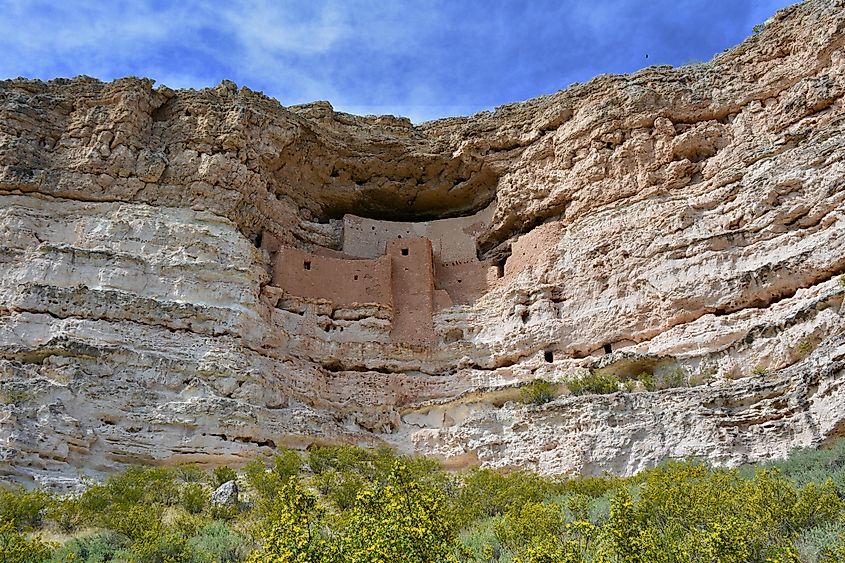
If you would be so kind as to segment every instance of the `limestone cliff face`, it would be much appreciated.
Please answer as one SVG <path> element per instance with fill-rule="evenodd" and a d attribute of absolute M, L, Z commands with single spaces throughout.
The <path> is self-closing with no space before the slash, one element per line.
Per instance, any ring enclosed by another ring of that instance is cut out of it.
<path fill-rule="evenodd" d="M 131 463 L 238 463 L 273 448 L 323 441 L 391 444 L 406 451 L 438 455 L 454 465 L 522 466 L 545 472 L 634 472 L 668 457 L 694 455 L 727 465 L 782 455 L 794 446 L 817 446 L 845 431 L 845 277 L 845 1 L 811 0 L 782 11 L 743 44 L 703 65 L 650 68 L 628 76 L 603 76 L 565 91 L 477 115 L 414 125 L 402 118 L 341 115 L 324 102 L 286 108 L 260 94 L 226 83 L 205 91 L 173 91 L 133 77 L 106 84 L 90 79 L 0 82 L 0 479 L 59 483 Z M 433 309 L 434 346 L 388 339 L 395 311 L 378 303 L 338 307 L 330 301 L 292 295 L 272 284 L 273 260 L 263 240 L 314 253 L 342 251 L 337 220 L 348 213 L 380 220 L 420 221 L 469 215 L 492 205 L 491 218 L 477 234 L 477 260 L 504 264 L 505 275 L 473 301 Z M 518 402 L 518 386 L 535 378 L 565 381 L 589 369 L 680 374 L 685 387 L 558 398 L 538 408 Z"/>

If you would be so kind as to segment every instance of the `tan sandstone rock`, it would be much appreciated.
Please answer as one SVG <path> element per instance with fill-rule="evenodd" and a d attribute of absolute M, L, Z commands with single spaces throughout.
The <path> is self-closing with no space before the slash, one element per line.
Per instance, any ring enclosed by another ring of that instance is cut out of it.
<path fill-rule="evenodd" d="M 438 455 L 452 465 L 522 466 L 548 473 L 632 473 L 666 458 L 694 455 L 728 466 L 783 455 L 793 446 L 821 446 L 845 429 L 845 318 L 845 107 L 845 1 L 811 0 L 781 11 L 743 44 L 703 64 L 648 68 L 629 76 L 602 76 L 551 95 L 472 116 L 412 125 L 406 118 L 338 114 L 325 102 L 289 107 L 230 82 L 202 91 L 174 91 L 134 77 L 105 84 L 91 78 L 0 81 L 0 479 L 63 483 L 132 463 L 238 463 L 279 446 L 304 447 L 313 442 L 388 443 L 404 451 Z M 405 312 L 395 298 L 342 304 L 319 292 L 305 295 L 277 257 L 282 247 L 329 260 L 380 259 L 367 247 L 350 246 L 342 217 L 363 217 L 357 224 L 402 234 L 391 221 L 432 240 L 431 301 L 422 300 L 430 332 L 415 341 L 394 326 Z M 562 396 L 540 407 L 521 404 L 517 387 L 536 378 L 564 382 L 590 369 L 682 374 L 684 387 L 648 392 L 638 389 L 606 395 Z M 437 221 L 485 211 L 483 221 L 458 222 L 462 235 Z M 482 272 L 471 289 L 462 289 L 466 272 Z"/>

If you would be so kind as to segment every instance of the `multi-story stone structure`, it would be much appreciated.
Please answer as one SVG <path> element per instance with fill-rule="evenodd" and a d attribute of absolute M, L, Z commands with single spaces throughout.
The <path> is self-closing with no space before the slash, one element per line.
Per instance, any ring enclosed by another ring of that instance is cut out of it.
<path fill-rule="evenodd" d="M 270 236 L 264 236 L 262 246 L 273 254 L 272 284 L 291 295 L 307 299 L 326 299 L 338 306 L 376 304 L 390 307 L 393 312 L 391 341 L 426 345 L 434 341 L 432 314 L 453 305 L 470 303 L 482 295 L 501 274 L 500 269 L 477 259 L 476 238 L 490 220 L 493 210 L 492 206 L 472 216 L 423 222 L 390 222 L 345 215 L 342 222 L 342 251 L 321 248 L 311 252 L 277 244 Z"/>

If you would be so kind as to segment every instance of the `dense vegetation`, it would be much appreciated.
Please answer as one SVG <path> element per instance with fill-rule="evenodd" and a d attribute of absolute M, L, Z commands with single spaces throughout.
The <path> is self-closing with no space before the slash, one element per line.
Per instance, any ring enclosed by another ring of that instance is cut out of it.
<path fill-rule="evenodd" d="M 352 447 L 313 447 L 307 452 L 282 451 L 270 459 L 250 463 L 239 475 L 225 467 L 208 473 L 195 468 L 132 468 L 74 496 L 58 496 L 39 491 L 0 491 L 0 562 L 65 561 L 211 562 L 216 561 L 325 562 L 633 562 L 829 562 L 845 560 L 845 440 L 826 451 L 797 451 L 785 461 L 737 470 L 713 469 L 691 460 L 670 462 L 631 478 L 602 477 L 554 480 L 523 471 L 501 472 L 479 468 L 458 474 L 444 473 L 433 460 L 398 456 L 389 450 L 368 450 Z M 240 506 L 214 506 L 208 501 L 213 488 L 237 476 L 242 490 Z"/>

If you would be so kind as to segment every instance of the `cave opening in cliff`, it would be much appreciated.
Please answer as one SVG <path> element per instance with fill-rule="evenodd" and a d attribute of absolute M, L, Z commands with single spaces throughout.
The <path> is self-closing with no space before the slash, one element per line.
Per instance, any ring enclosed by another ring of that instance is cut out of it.
<path fill-rule="evenodd" d="M 612 348 L 611 344 L 607 343 L 609 344 L 604 344 L 603 348 L 605 354 L 609 354 L 612 353 Z"/>
<path fill-rule="evenodd" d="M 496 276 L 500 279 L 504 277 L 505 270 L 505 266 L 507 258 L 502 258 L 496 262 Z"/>
<path fill-rule="evenodd" d="M 548 351 L 548 350 L 544 352 L 544 358 L 545 362 L 549 363 L 553 363 L 554 359 L 554 355 L 553 351 Z"/>

